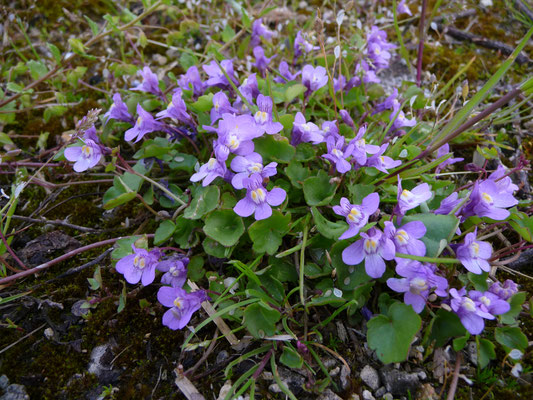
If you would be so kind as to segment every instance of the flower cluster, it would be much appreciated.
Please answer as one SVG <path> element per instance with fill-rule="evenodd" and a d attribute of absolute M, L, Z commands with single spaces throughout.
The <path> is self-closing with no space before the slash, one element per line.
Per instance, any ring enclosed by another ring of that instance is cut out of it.
<path fill-rule="evenodd" d="M 186 257 L 174 256 L 161 260 L 163 254 L 157 247 L 149 251 L 132 245 L 133 253 L 122 258 L 116 263 L 116 271 L 122 274 L 128 283 L 135 284 L 140 282 L 146 287 L 155 281 L 156 271 L 163 272 L 160 283 L 167 285 L 160 288 L 157 295 L 158 300 L 164 307 L 171 307 L 163 314 L 163 324 L 173 330 L 180 329 L 186 326 L 195 311 L 199 309 L 203 301 L 208 300 L 204 289 L 189 293 L 183 289 L 187 276 L 187 266 L 190 260 Z"/>

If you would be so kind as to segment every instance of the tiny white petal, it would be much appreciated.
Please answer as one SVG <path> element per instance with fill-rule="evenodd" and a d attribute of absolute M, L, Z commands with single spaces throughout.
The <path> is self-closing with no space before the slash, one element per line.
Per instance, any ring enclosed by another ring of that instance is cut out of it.
<path fill-rule="evenodd" d="M 341 50 L 340 52 L 340 47 L 341 46 L 337 45 L 334 50 L 335 57 L 337 60 L 340 56 Z"/>
<path fill-rule="evenodd" d="M 514 349 L 510 351 L 509 355 L 512 359 L 517 360 L 521 359 L 523 355 L 523 354 L 520 350 L 516 349 Z"/>

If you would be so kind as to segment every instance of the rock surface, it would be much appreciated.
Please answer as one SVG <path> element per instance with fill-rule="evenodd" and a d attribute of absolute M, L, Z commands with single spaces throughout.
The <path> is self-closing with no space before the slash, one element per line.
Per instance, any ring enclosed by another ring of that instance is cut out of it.
<path fill-rule="evenodd" d="M 377 390 L 380 386 L 380 377 L 378 373 L 374 368 L 369 365 L 366 365 L 361 372 L 360 375 L 361 380 L 368 386 L 373 390 Z"/>

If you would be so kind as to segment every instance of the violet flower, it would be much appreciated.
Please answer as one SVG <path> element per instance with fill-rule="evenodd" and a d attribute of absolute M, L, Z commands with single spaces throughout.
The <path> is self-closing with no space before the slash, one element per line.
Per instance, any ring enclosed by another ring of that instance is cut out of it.
<path fill-rule="evenodd" d="M 505 168 L 500 164 L 494 172 L 489 175 L 488 180 L 494 181 L 499 191 L 513 195 L 512 194 L 520 188 L 517 185 L 513 184 L 511 179 L 509 176 L 505 176 L 506 172 Z"/>
<path fill-rule="evenodd" d="M 302 33 L 302 31 L 298 31 L 294 43 L 294 58 L 298 58 L 303 52 L 308 53 L 314 50 L 319 50 L 321 47 L 312 45 L 309 41 L 310 35 L 306 33 Z"/>
<path fill-rule="evenodd" d="M 227 95 L 224 92 L 220 91 L 215 94 L 214 95 L 212 100 L 213 106 L 210 112 L 211 123 L 213 124 L 226 113 L 237 113 L 237 110 L 231 106 L 231 104 L 228 99 Z"/>
<path fill-rule="evenodd" d="M 379 151 L 367 160 L 366 166 L 375 168 L 382 172 L 387 173 L 389 169 L 395 168 L 403 163 L 399 160 L 394 160 L 388 156 L 384 156 L 383 154 L 386 150 L 388 146 L 388 143 L 379 146 Z M 368 150 L 365 151 L 368 152 Z"/>
<path fill-rule="evenodd" d="M 273 103 L 271 97 L 259 94 L 257 98 L 257 105 L 259 109 L 255 114 L 254 118 L 258 128 L 270 135 L 278 133 L 283 129 L 283 125 L 279 122 L 273 122 L 272 117 Z"/>
<path fill-rule="evenodd" d="M 64 150 L 64 156 L 69 161 L 74 162 L 73 169 L 77 172 L 82 172 L 97 165 L 102 156 L 102 150 L 100 145 L 91 139 L 83 139 L 83 145 L 68 147 Z"/>
<path fill-rule="evenodd" d="M 197 182 L 202 180 L 202 186 L 208 186 L 212 181 L 218 177 L 224 178 L 227 172 L 227 168 L 225 162 L 220 161 L 215 158 L 210 158 L 208 162 L 201 166 L 197 172 L 191 176 L 190 180 L 193 182 Z"/>
<path fill-rule="evenodd" d="M 149 251 L 141 248 L 137 248 L 132 243 L 132 247 L 134 254 L 129 255 L 122 258 L 116 263 L 116 271 L 124 275 L 124 277 L 128 283 L 135 284 L 141 281 L 144 286 L 151 284 L 155 278 L 155 272 L 157 263 L 161 253 L 158 249 L 156 249 Z"/>
<path fill-rule="evenodd" d="M 303 142 L 310 142 L 314 144 L 318 144 L 324 142 L 324 137 L 322 132 L 317 125 L 311 122 L 306 122 L 304 115 L 300 111 L 295 116 L 291 138 L 291 144 L 295 146 Z"/>
<path fill-rule="evenodd" d="M 385 227 L 384 232 L 394 243 L 397 253 L 419 256 L 425 256 L 426 250 L 425 244 L 420 240 L 426 233 L 426 226 L 420 221 L 411 221 L 398 228 L 395 227 L 393 223 L 389 221 L 385 221 Z M 402 264 L 410 261 L 410 260 L 398 257 L 394 259 L 400 264 Z"/>
<path fill-rule="evenodd" d="M 483 272 L 490 272 L 490 265 L 488 261 L 492 254 L 492 247 L 490 243 L 476 240 L 477 232 L 477 227 L 474 232 L 469 233 L 465 236 L 464 243 L 458 246 L 455 250 L 457 258 L 467 270 L 475 274 L 480 274 Z"/>
<path fill-rule="evenodd" d="M 342 174 L 348 172 L 351 168 L 351 164 L 347 160 L 351 155 L 355 145 L 351 143 L 345 147 L 345 140 L 344 136 L 338 135 L 337 139 L 333 136 L 329 136 L 326 140 L 327 149 L 328 153 L 321 156 L 328 160 L 335 165 L 337 172 Z"/>
<path fill-rule="evenodd" d="M 302 84 L 307 87 L 307 95 L 312 92 L 318 90 L 327 84 L 328 80 L 327 70 L 322 66 L 318 66 L 315 68 L 311 65 L 308 64 L 303 67 L 302 74 Z"/>
<path fill-rule="evenodd" d="M 356 65 L 355 74 L 361 74 L 363 78 L 363 82 L 366 84 L 379 83 L 381 82 L 377 76 L 375 72 L 365 60 L 362 60 Z M 354 86 L 358 86 L 362 83 L 356 78 L 352 84 Z"/>
<path fill-rule="evenodd" d="M 411 10 L 409 8 L 405 3 L 406 0 L 402 0 L 398 3 L 397 8 L 397 13 L 400 14 L 404 14 L 404 13 L 410 16 L 412 16 Z"/>
<path fill-rule="evenodd" d="M 210 63 L 202 66 L 203 70 L 208 74 L 209 78 L 206 82 L 207 87 L 216 86 L 224 89 L 231 87 L 231 86 L 224 73 L 215 61 L 211 61 Z M 233 64 L 231 60 L 224 60 L 219 63 L 236 86 L 238 84 L 233 67 Z"/>
<path fill-rule="evenodd" d="M 172 101 L 168 104 L 167 109 L 160 112 L 156 114 L 157 119 L 169 118 L 173 118 L 177 120 L 189 124 L 193 123 L 191 117 L 187 112 L 186 104 L 182 98 L 182 92 L 179 88 L 174 91 L 172 98 Z"/>
<path fill-rule="evenodd" d="M 214 149 L 217 159 L 224 162 L 228 157 L 230 152 L 239 155 L 246 155 L 254 151 L 254 146 L 252 139 L 262 135 L 262 131 L 257 129 L 254 119 L 248 115 L 243 115 L 237 116 L 230 114 L 224 114 L 222 120 L 219 121 L 219 125 L 217 130 L 218 138 L 214 144 Z"/>
<path fill-rule="evenodd" d="M 331 138 L 335 139 L 339 137 L 339 132 L 336 121 L 324 121 L 322 124 L 321 129 L 323 136 L 324 140 L 327 141 L 327 139 L 331 137 Z"/>
<path fill-rule="evenodd" d="M 371 228 L 367 233 L 360 233 L 361 239 L 352 244 L 343 250 L 342 255 L 343 262 L 348 265 L 357 265 L 365 259 L 365 270 L 368 276 L 375 278 L 380 278 L 385 271 L 386 267 L 384 260 L 393 260 L 395 253 L 394 243 L 379 230 L 375 228 Z"/>
<path fill-rule="evenodd" d="M 201 290 L 190 293 L 179 287 L 174 287 L 164 286 L 159 289 L 157 296 L 158 301 L 165 307 L 171 307 L 165 313 L 162 320 L 163 324 L 173 330 L 181 329 L 188 324 L 194 312 L 201 308 L 201 303 L 207 300 L 207 297 L 205 291 Z"/>
<path fill-rule="evenodd" d="M 138 117 L 134 126 L 125 132 L 125 140 L 130 141 L 134 140 L 134 144 L 135 143 L 141 140 L 146 134 L 151 132 L 163 130 L 164 125 L 153 118 L 152 114 L 144 110 L 139 103 L 137 106 L 137 111 Z"/>
<path fill-rule="evenodd" d="M 453 210 L 453 209 L 463 200 L 458 198 L 458 193 L 456 192 L 452 192 L 451 194 L 442 200 L 438 209 L 434 210 L 434 214 L 439 214 L 446 215 L 450 214 Z"/>
<path fill-rule="evenodd" d="M 97 135 L 96 129 L 94 125 L 93 125 L 84 131 L 82 136 L 82 140 L 86 140 L 89 139 L 98 144 L 100 144 L 100 141 Z"/>
<path fill-rule="evenodd" d="M 276 57 L 276 56 L 271 57 L 269 58 L 265 57 L 264 49 L 260 46 L 256 46 L 253 50 L 253 54 L 256 60 L 253 64 L 259 71 L 264 78 L 266 72 L 268 68 L 268 65 L 272 59 Z"/>
<path fill-rule="evenodd" d="M 134 121 L 132 115 L 129 113 L 127 105 L 123 102 L 119 93 L 115 93 L 113 96 L 113 103 L 103 117 L 105 121 L 104 125 L 106 125 L 110 119 L 114 119 L 129 123 L 133 125 Z"/>
<path fill-rule="evenodd" d="M 402 189 L 401 180 L 400 176 L 398 174 L 398 190 L 397 199 L 398 203 L 395 209 L 397 214 L 402 216 L 405 215 L 405 212 L 414 208 L 415 208 L 432 197 L 432 192 L 431 192 L 428 184 L 424 183 L 417 186 L 413 190 Z"/>
<path fill-rule="evenodd" d="M 353 145 L 352 156 L 359 165 L 364 166 L 367 162 L 367 154 L 376 154 L 380 152 L 380 148 L 379 146 L 367 144 L 363 137 L 366 132 L 366 126 L 364 125 L 359 128 L 359 129 L 357 134 L 355 138 L 350 141 L 350 144 Z M 382 151 L 384 152 L 387 147 Z"/>
<path fill-rule="evenodd" d="M 346 221 L 350 227 L 338 238 L 342 240 L 350 238 L 356 235 L 368 222 L 369 217 L 376 212 L 379 206 L 380 199 L 378 193 L 371 193 L 364 198 L 361 205 L 351 204 L 347 198 L 341 198 L 339 206 L 333 206 L 333 211 L 338 215 L 346 217 Z"/>
<path fill-rule="evenodd" d="M 252 27 L 252 33 L 250 42 L 250 46 L 254 46 L 258 45 L 261 41 L 261 37 L 269 41 L 275 33 L 269 29 L 263 23 L 262 17 L 253 22 Z"/>
<path fill-rule="evenodd" d="M 395 130 L 399 129 L 403 127 L 411 127 L 416 125 L 416 120 L 414 117 L 410 119 L 406 118 L 404 112 L 402 111 L 398 108 L 399 109 L 394 109 L 390 116 L 390 121 L 394 120 L 394 121 L 391 127 L 391 130 Z"/>
<path fill-rule="evenodd" d="M 157 96 L 162 96 L 163 94 L 159 86 L 159 82 L 156 74 L 152 72 L 148 66 L 145 66 L 139 73 L 143 79 L 142 83 L 135 87 L 130 89 L 131 90 L 148 92 L 153 94 Z"/>
<path fill-rule="evenodd" d="M 519 202 L 505 189 L 500 188 L 495 181 L 490 179 L 479 182 L 476 182 L 472 191 L 468 202 L 462 209 L 461 214 L 465 217 L 476 215 L 480 217 L 488 217 L 495 220 L 505 220 L 510 214 L 510 212 L 504 208 L 512 207 Z"/>
<path fill-rule="evenodd" d="M 293 74 L 290 72 L 288 63 L 285 61 L 281 61 L 278 69 L 281 76 L 277 76 L 274 78 L 274 82 L 279 83 L 284 83 L 296 80 L 296 79 L 301 73 L 301 71 L 296 72 L 298 73 Z"/>
<path fill-rule="evenodd" d="M 510 305 L 507 301 L 503 300 L 495 294 L 489 291 L 481 292 L 474 290 L 469 291 L 469 296 L 476 304 L 479 308 L 485 312 L 489 313 L 493 315 L 499 315 L 507 313 L 510 309 Z"/>
<path fill-rule="evenodd" d="M 170 285 L 173 287 L 183 287 L 184 284 L 187 278 L 187 266 L 189 263 L 189 258 L 185 257 L 181 257 L 173 257 L 163 261 L 160 261 L 157 265 L 157 269 L 162 272 L 166 272 L 161 276 L 161 282 L 164 284 Z"/>
<path fill-rule="evenodd" d="M 283 203 L 286 197 L 286 191 L 280 188 L 274 188 L 269 192 L 263 187 L 263 179 L 260 174 L 256 173 L 250 176 L 250 178 L 245 178 L 243 181 L 244 186 L 247 190 L 246 196 L 238 202 L 233 209 L 235 213 L 242 217 L 247 217 L 253 214 L 256 220 L 260 220 L 268 218 L 272 215 L 272 211 L 271 206 L 278 206 Z"/>
<path fill-rule="evenodd" d="M 484 328 L 484 319 L 494 319 L 495 317 L 488 312 L 482 309 L 470 298 L 466 296 L 466 289 L 464 288 L 458 291 L 453 287 L 449 292 L 452 297 L 450 301 L 450 305 L 453 311 L 457 314 L 466 330 L 474 335 L 480 334 Z"/>
<path fill-rule="evenodd" d="M 263 162 L 261 155 L 257 153 L 251 153 L 245 156 L 236 156 L 231 162 L 231 169 L 236 172 L 232 179 L 231 183 L 235 189 L 244 189 L 244 179 L 249 178 L 250 175 L 255 174 L 259 174 L 263 180 L 268 177 L 276 175 L 277 171 L 276 169 L 278 163 L 272 162 L 265 166 L 261 163 Z"/>
<path fill-rule="evenodd" d="M 344 123 L 349 126 L 353 129 L 355 130 L 355 124 L 353 120 L 349 114 L 346 110 L 343 109 L 339 111 L 339 113 Z"/>
<path fill-rule="evenodd" d="M 393 290 L 400 293 L 404 293 L 404 303 L 413 307 L 414 311 L 418 313 L 422 312 L 425 307 L 427 299 L 431 290 L 434 290 L 437 295 L 443 297 L 447 296 L 447 291 L 448 283 L 446 279 L 435 274 L 436 268 L 433 264 L 423 264 L 416 262 L 411 262 L 397 269 L 398 274 L 404 278 L 399 279 L 397 278 L 388 278 L 387 285 Z"/>
<path fill-rule="evenodd" d="M 489 292 L 493 293 L 503 300 L 507 300 L 511 298 L 511 297 L 518 292 L 518 285 L 511 280 L 507 279 L 503 285 L 499 282 L 493 283 L 489 289 Z"/>
<path fill-rule="evenodd" d="M 368 56 L 376 68 L 387 68 L 391 57 L 389 50 L 396 48 L 396 46 L 388 42 L 387 41 L 387 35 L 385 31 L 381 30 L 375 26 L 372 26 L 371 31 L 367 36 Z"/>
<path fill-rule="evenodd" d="M 333 77 L 333 87 L 335 92 L 342 91 L 344 91 L 347 86 L 347 81 L 345 77 L 341 74 L 338 78 Z"/>
<path fill-rule="evenodd" d="M 453 164 L 464 160 L 464 158 L 449 158 L 442 162 L 436 167 L 436 171 L 434 171 L 438 174 L 441 171 L 448 166 Z M 446 143 L 438 149 L 437 154 L 437 158 L 439 158 L 449 153 L 449 145 L 450 144 Z"/>
<path fill-rule="evenodd" d="M 185 74 L 182 74 L 178 80 L 178 84 L 182 90 L 192 90 L 194 95 L 194 96 L 198 96 L 202 95 L 205 91 L 206 85 L 201 79 L 199 71 L 197 67 L 193 65 L 193 66 L 189 67 Z"/>

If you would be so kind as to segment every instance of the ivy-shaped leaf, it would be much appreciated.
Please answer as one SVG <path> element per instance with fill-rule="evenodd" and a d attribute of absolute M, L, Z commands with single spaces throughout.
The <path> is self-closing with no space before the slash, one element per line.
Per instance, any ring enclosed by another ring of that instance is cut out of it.
<path fill-rule="evenodd" d="M 265 252 L 271 255 L 275 254 L 282 242 L 282 238 L 289 230 L 289 224 L 291 220 L 290 214 L 284 215 L 279 211 L 274 211 L 270 218 L 254 222 L 248 229 L 248 233 L 253 243 L 253 250 L 261 254 Z"/>

